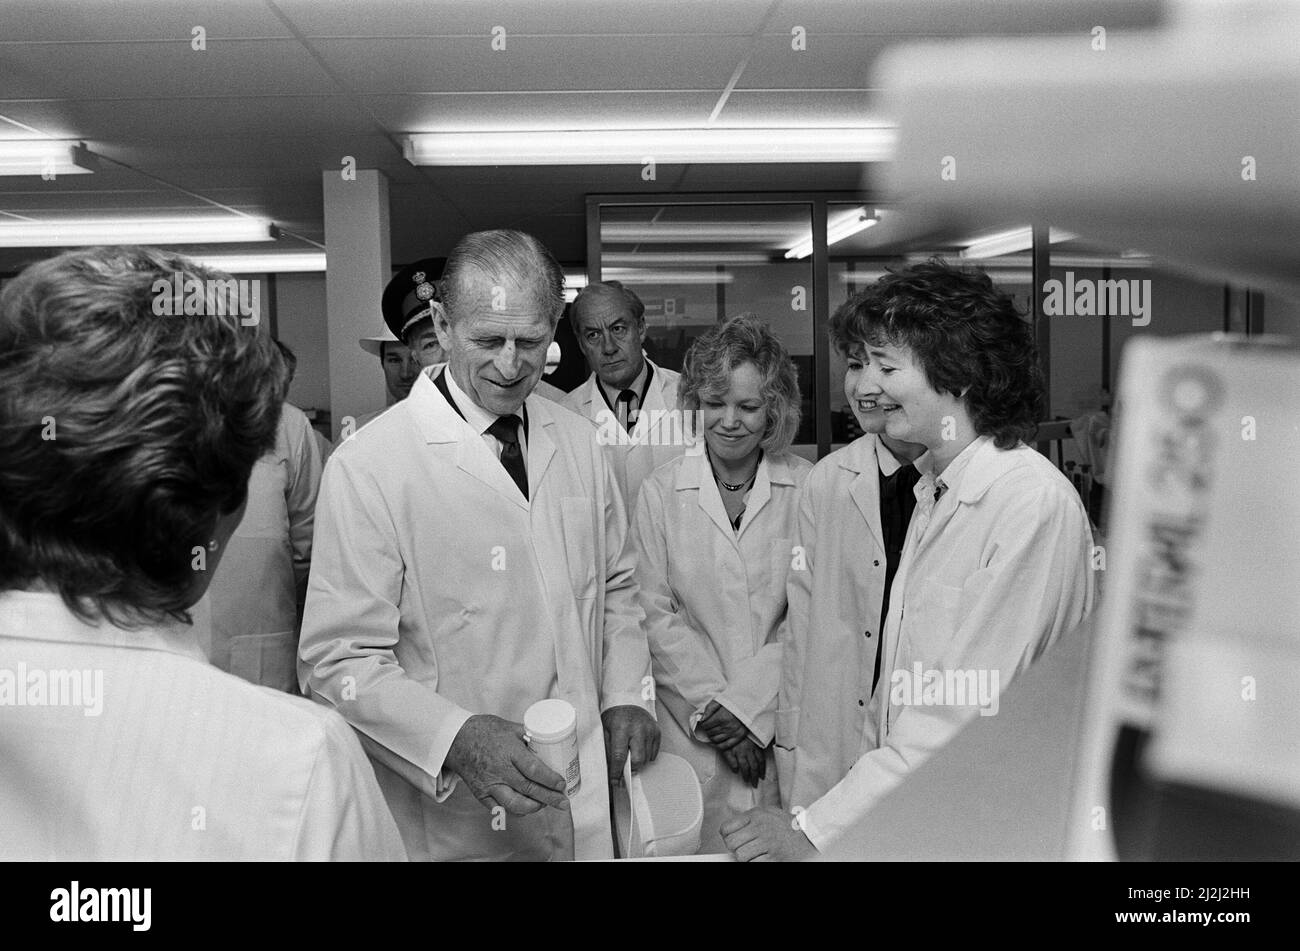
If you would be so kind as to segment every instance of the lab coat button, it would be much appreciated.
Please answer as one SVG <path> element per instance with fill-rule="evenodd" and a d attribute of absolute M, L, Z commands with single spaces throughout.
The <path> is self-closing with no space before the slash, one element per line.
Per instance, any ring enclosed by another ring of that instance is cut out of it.
<path fill-rule="evenodd" d="M 872 636 L 870 631 L 868 630 L 864 632 L 865 637 L 869 638 Z"/>
<path fill-rule="evenodd" d="M 874 566 L 878 567 L 880 564 L 879 560 L 874 560 L 873 563 Z"/>
<path fill-rule="evenodd" d="M 861 708 L 865 705 L 863 700 L 859 699 L 858 704 Z"/>

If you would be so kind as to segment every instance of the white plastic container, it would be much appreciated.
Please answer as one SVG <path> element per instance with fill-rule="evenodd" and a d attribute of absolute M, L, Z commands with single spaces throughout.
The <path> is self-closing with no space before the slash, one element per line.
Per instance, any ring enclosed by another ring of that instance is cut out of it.
<path fill-rule="evenodd" d="M 580 787 L 581 778 L 576 731 L 576 709 L 564 699 L 539 700 L 528 708 L 524 716 L 525 740 L 533 751 L 540 759 L 566 779 L 566 794 L 572 796 Z"/>

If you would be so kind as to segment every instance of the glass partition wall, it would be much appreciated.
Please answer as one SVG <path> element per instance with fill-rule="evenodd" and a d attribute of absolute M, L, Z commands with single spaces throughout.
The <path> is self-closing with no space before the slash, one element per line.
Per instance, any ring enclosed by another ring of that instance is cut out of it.
<path fill-rule="evenodd" d="M 678 371 L 687 349 L 697 337 L 722 319 L 747 312 L 758 316 L 778 335 L 798 365 L 803 414 L 794 449 L 812 460 L 818 457 L 817 297 L 812 254 L 814 209 L 812 200 L 757 199 L 716 201 L 659 197 L 651 199 L 591 199 L 588 206 L 589 280 L 617 280 L 634 290 L 646 305 L 648 332 L 645 350 L 653 362 Z"/>
<path fill-rule="evenodd" d="M 794 448 L 809 459 L 817 459 L 861 435 L 843 394 L 844 360 L 828 346 L 828 316 L 852 294 L 868 286 L 891 268 L 939 256 L 952 263 L 979 266 L 1012 297 L 1035 329 L 1047 386 L 1048 405 L 1037 446 L 1064 470 L 1088 464 L 1094 477 L 1120 369 L 1122 345 L 1134 336 L 1229 331 L 1251 334 L 1262 331 L 1265 300 L 1257 291 L 1166 268 L 1136 250 L 1103 247 L 1052 229 L 1018 229 L 947 235 L 931 248 L 885 244 L 874 226 L 892 212 L 861 193 L 807 194 L 589 196 L 587 203 L 588 279 L 617 279 L 632 287 L 645 302 L 649 330 L 646 351 L 658 363 L 677 370 L 690 343 L 716 321 L 745 312 L 757 314 L 782 338 L 799 368 L 804 418 Z M 1118 280 L 1131 292 L 1122 313 L 1100 313 L 1100 296 L 1087 312 L 1085 285 L 1107 295 L 1118 293 Z M 1268 301 L 1280 325 L 1288 320 L 1287 302 Z M 1099 523 L 1101 507 L 1094 490 L 1090 510 Z"/>

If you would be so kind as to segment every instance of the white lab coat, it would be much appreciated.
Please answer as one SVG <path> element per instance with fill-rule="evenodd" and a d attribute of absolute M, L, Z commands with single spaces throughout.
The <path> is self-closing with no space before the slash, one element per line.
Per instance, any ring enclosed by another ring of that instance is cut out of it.
<path fill-rule="evenodd" d="M 213 668 L 203 657 L 191 628 L 175 623 L 132 631 L 78 620 L 55 593 L 8 591 L 0 596 L 0 858 L 31 861 L 166 861 L 405 860 L 401 839 L 355 733 L 337 714 L 311 702 L 251 684 Z M 18 705 L 10 689 L 15 677 L 29 691 L 51 671 L 92 674 L 90 693 L 77 693 L 78 704 L 51 705 Z"/>
<path fill-rule="evenodd" d="M 273 449 L 255 462 L 249 479 L 247 509 L 230 540 L 207 593 L 211 609 L 211 661 L 215 666 L 257 684 L 297 693 L 296 658 L 301 614 L 311 558 L 315 509 L 323 465 L 316 435 L 302 410 L 285 403 Z"/>
<path fill-rule="evenodd" d="M 562 405 L 567 393 L 544 380 L 539 380 L 533 391 L 534 394 Z M 392 407 L 386 406 L 380 409 L 364 414 L 356 419 L 349 435 L 357 431 L 380 416 Z M 445 363 L 431 365 L 432 371 L 436 371 L 443 367 Z"/>
<path fill-rule="evenodd" d="M 887 566 L 879 498 L 879 472 L 892 475 L 901 464 L 875 435 L 866 435 L 817 462 L 804 482 L 794 539 L 805 559 L 790 572 L 787 585 L 789 609 L 779 637 L 783 646 L 783 668 L 776 720 L 775 754 L 783 808 L 808 807 L 840 781 L 858 759 L 868 738 L 865 714 L 871 692 Z"/>
<path fill-rule="evenodd" d="M 612 857 L 607 768 L 600 713 L 612 706 L 632 704 L 653 711 L 649 658 L 636 591 L 624 508 L 590 423 L 539 396 L 528 396 L 527 469 L 531 501 L 526 501 L 484 439 L 453 411 L 425 370 L 406 399 L 336 448 L 326 469 L 317 510 L 316 540 L 300 652 L 300 677 L 313 696 L 337 708 L 362 735 L 412 859 Z M 572 799 L 572 824 L 555 808 L 522 818 L 492 815 L 443 764 L 453 740 L 470 714 L 493 714 L 519 723 L 530 704 L 550 696 L 564 697 L 578 713 L 582 786 Z"/>
<path fill-rule="evenodd" d="M 644 608 L 659 703 L 670 715 L 660 717 L 662 749 L 690 761 L 701 782 L 704 799 L 701 853 L 726 851 L 718 827 L 733 814 L 778 802 L 775 768 L 768 750 L 768 774 L 756 790 L 731 771 L 722 754 L 695 730 L 706 706 L 715 699 L 745 724 L 754 740 L 768 748 L 773 736 L 777 694 L 781 672 L 781 649 L 776 633 L 786 611 L 785 580 L 794 557 L 793 542 L 799 487 L 812 465 L 797 455 L 765 456 L 757 470 L 738 534 L 729 522 L 706 454 L 692 451 L 657 469 L 641 486 L 633 532 L 637 550 L 637 579 Z"/>
<path fill-rule="evenodd" d="M 342 439 L 345 439 L 384 414 L 390 407 L 386 406 L 380 409 L 366 413 L 355 419 L 351 431 L 345 434 L 341 433 Z"/>
<path fill-rule="evenodd" d="M 594 421 L 625 500 L 629 513 L 634 511 L 637 494 L 642 483 L 655 469 L 685 452 L 684 421 L 680 414 L 664 415 L 669 411 L 678 409 L 677 391 L 680 374 L 655 365 L 646 358 L 653 371 L 653 375 L 632 433 L 622 435 L 616 414 L 611 411 L 600 391 L 595 373 L 567 396 L 562 405 Z"/>
<path fill-rule="evenodd" d="M 980 712 L 976 705 L 904 703 L 894 689 L 894 675 L 910 680 L 915 663 L 924 671 L 996 671 L 1001 692 L 1063 633 L 1077 626 L 1091 610 L 1095 586 L 1090 563 L 1092 536 L 1078 493 L 1045 457 L 1023 444 L 1001 451 L 984 435 L 967 447 L 941 475 L 950 488 L 936 504 L 928 453 L 915 462 L 923 474 L 915 489 L 918 501 L 891 594 L 880 685 L 868 706 L 868 723 L 874 735 L 864 739 L 860 759 L 836 786 L 807 808 L 803 830 L 819 849 L 837 837 Z"/>
<path fill-rule="evenodd" d="M 319 451 L 322 467 L 333 450 L 333 443 L 317 429 L 313 425 L 312 434 L 315 440 Z"/>

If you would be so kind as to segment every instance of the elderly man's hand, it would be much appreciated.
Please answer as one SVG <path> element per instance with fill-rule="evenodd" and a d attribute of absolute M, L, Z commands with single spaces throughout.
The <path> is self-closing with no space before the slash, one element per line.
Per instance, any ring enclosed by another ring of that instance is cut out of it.
<path fill-rule="evenodd" d="M 697 728 L 705 734 L 711 744 L 724 751 L 732 749 L 748 738 L 748 728 L 732 712 L 716 700 L 712 700 L 706 706 Z"/>
<path fill-rule="evenodd" d="M 644 764 L 655 759 L 659 753 L 660 735 L 659 728 L 653 717 L 643 708 L 635 705 L 623 705 L 610 708 L 603 713 L 602 718 L 604 729 L 610 782 L 615 785 L 621 784 L 624 765 L 630 752 L 633 772 L 639 771 Z"/>
<path fill-rule="evenodd" d="M 795 861 L 814 856 L 817 850 L 790 815 L 771 807 L 757 807 L 722 824 L 720 831 L 727 847 L 738 861 Z"/>
<path fill-rule="evenodd" d="M 478 800 L 490 809 L 498 804 L 514 815 L 528 815 L 548 806 L 568 810 L 565 778 L 545 764 L 525 743 L 523 725 L 490 715 L 473 715 L 464 723 L 454 739 L 445 761 L 446 768 L 458 774 Z"/>

